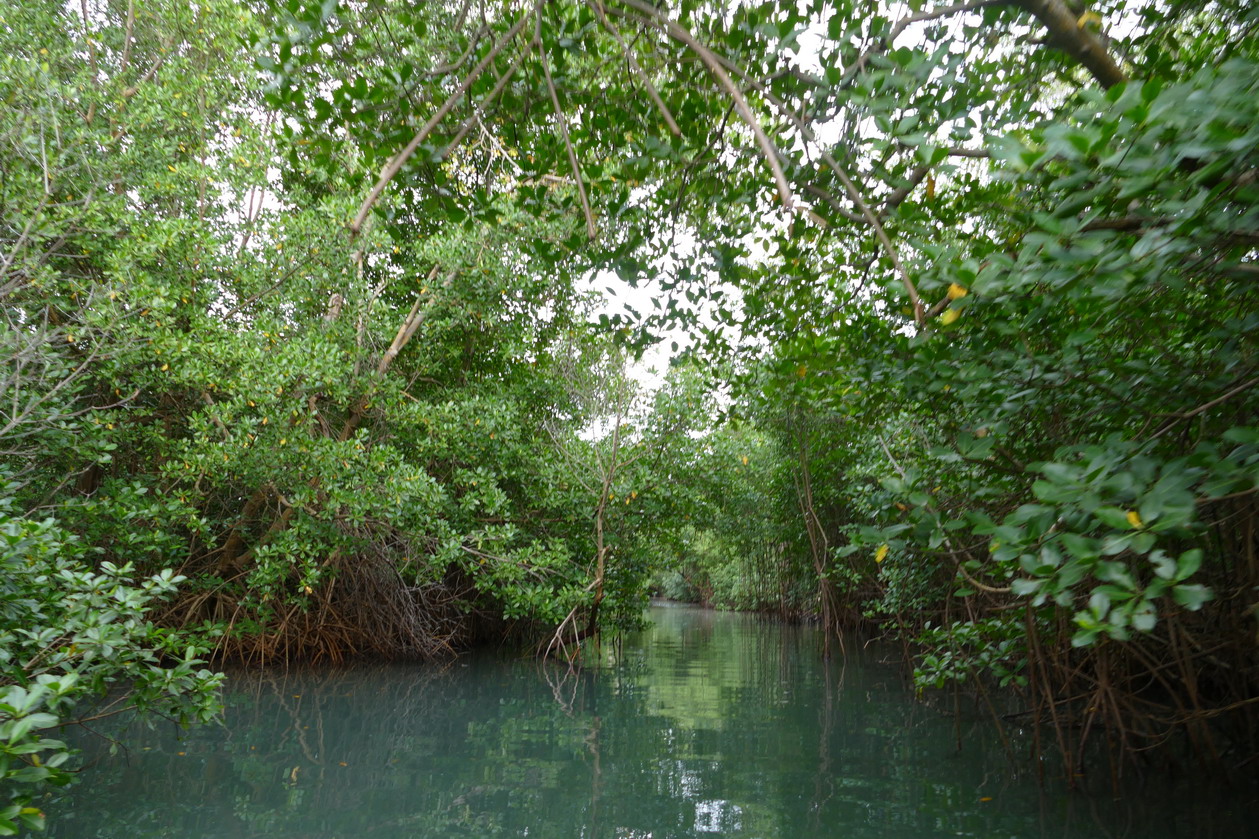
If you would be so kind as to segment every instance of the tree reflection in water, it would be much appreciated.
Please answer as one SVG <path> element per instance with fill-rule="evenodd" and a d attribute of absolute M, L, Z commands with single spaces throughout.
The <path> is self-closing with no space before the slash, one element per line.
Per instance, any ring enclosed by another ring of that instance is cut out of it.
<path fill-rule="evenodd" d="M 253 837 L 323 839 L 338 837 L 624 837 L 660 839 L 712 835 L 759 837 L 1034 836 L 1236 836 L 1246 830 L 1239 793 L 1199 784 L 1193 809 L 1172 809 L 1173 797 L 1146 789 L 1116 803 L 1104 788 L 1095 799 L 1038 787 L 1032 771 L 1007 757 L 980 711 L 958 721 L 914 699 L 884 648 L 851 647 L 845 661 L 823 662 L 814 630 L 682 607 L 656 607 L 650 628 L 620 645 L 610 644 L 584 669 L 488 654 L 459 660 L 444 667 L 388 665 L 325 671 L 234 675 L 224 724 L 178 735 L 167 728 L 126 733 L 133 748 L 113 756 L 100 741 L 85 743 L 92 766 L 77 785 L 48 805 L 52 837 Z"/>

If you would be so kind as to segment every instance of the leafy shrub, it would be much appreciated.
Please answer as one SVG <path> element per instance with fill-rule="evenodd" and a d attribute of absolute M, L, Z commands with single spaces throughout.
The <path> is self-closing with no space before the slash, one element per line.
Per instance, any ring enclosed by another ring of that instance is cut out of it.
<path fill-rule="evenodd" d="M 10 502 L 0 499 L 0 835 L 13 835 L 21 828 L 42 829 L 44 815 L 31 801 L 45 784 L 65 785 L 72 777 L 67 767 L 72 753 L 65 742 L 51 735 L 62 726 L 132 709 L 148 711 L 186 723 L 211 719 L 218 711 L 216 692 L 223 676 L 201 668 L 203 649 L 176 633 L 157 628 L 147 619 L 151 607 L 174 592 L 182 578 L 169 570 L 134 582 L 131 566 L 105 563 L 95 572 L 85 561 L 85 548 L 50 519 L 39 521 L 12 515 Z"/>

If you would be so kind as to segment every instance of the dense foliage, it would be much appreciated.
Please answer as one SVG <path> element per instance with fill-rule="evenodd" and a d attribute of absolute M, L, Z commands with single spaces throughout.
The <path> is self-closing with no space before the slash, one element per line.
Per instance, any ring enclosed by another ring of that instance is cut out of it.
<path fill-rule="evenodd" d="M 141 705 L 154 704 L 157 667 L 202 710 L 214 678 L 194 671 L 203 653 L 255 662 L 449 654 L 475 641 L 516 637 L 568 656 L 584 638 L 637 621 L 649 582 L 723 605 L 819 616 L 830 634 L 866 622 L 918 643 L 919 685 L 1010 686 L 1037 730 L 1048 721 L 1069 763 L 1097 730 L 1130 754 L 1185 730 L 1204 754 L 1252 754 L 1256 687 L 1256 259 L 1259 224 L 1259 16 L 1249 3 L 1104 2 L 1089 10 L 1056 0 L 872 7 L 840 0 L 651 4 L 643 0 L 422 4 L 85 2 L 79 9 L 31 1 L 0 12 L 0 344 L 0 468 L 12 546 L 14 604 L 49 625 L 48 650 L 70 649 L 81 619 L 20 593 L 51 578 L 66 598 L 115 597 L 121 605 L 110 654 L 44 674 L 14 651 L 0 681 L 17 693 L 0 711 L 19 759 L 38 733 L 73 714 L 62 692 L 134 682 Z M 688 357 L 653 398 L 626 371 L 630 355 L 663 336 Z M 624 314 L 604 311 L 589 278 L 639 286 Z"/>
<path fill-rule="evenodd" d="M 572 222 L 506 208 L 493 222 L 373 224 L 352 242 L 344 230 L 363 165 L 348 147 L 340 176 L 301 166 L 301 143 L 277 130 L 251 46 L 267 35 L 249 7 L 227 2 L 201 5 L 92 3 L 80 9 L 31 2 L 3 11 L 0 138 L 4 368 L 0 379 L 6 582 L 0 708 L 14 798 L 0 827 L 39 821 L 20 783 L 62 779 L 63 748 L 48 729 L 97 714 L 90 702 L 129 685 L 131 705 L 190 720 L 210 715 L 217 677 L 200 669 L 200 656 L 254 662 L 337 661 L 356 654 L 427 658 L 451 655 L 477 640 L 557 638 L 558 651 L 573 654 L 572 637 L 640 620 L 651 539 L 634 537 L 633 521 L 672 509 L 667 493 L 652 493 L 663 447 L 697 411 L 657 420 L 652 400 L 624 371 L 625 355 L 590 326 L 592 301 L 564 260 L 538 264 L 532 250 L 568 237 Z M 700 398 L 666 387 L 654 401 L 680 409 Z"/>

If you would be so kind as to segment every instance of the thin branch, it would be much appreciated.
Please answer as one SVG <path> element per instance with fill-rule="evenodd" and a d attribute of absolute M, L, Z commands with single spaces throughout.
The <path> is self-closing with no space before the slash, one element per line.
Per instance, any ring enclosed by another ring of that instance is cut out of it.
<path fill-rule="evenodd" d="M 913 24 L 937 19 L 968 11 L 974 11 L 994 5 L 1002 4 L 1008 0 L 972 0 L 972 2 L 959 3 L 913 14 L 899 20 L 893 27 L 886 38 L 881 39 L 862 53 L 859 57 L 843 74 L 838 84 L 842 84 L 862 70 L 873 55 L 884 52 L 893 45 L 897 37 L 909 26 Z"/>
<path fill-rule="evenodd" d="M 648 76 L 640 65 L 629 46 L 605 14 L 600 4 L 601 0 L 587 0 L 587 5 L 593 9 L 599 18 L 601 23 L 619 44 L 628 63 L 643 84 L 653 102 L 657 107 L 672 134 L 677 137 L 681 136 L 681 131 L 672 114 Z"/>
<path fill-rule="evenodd" d="M 538 43 L 536 39 L 530 41 L 507 69 L 499 78 L 490 93 L 479 101 L 474 111 L 463 123 L 454 137 L 440 153 L 440 157 L 444 159 L 455 148 L 462 142 L 473 125 L 478 123 L 486 108 L 496 100 L 524 60 Z"/>
<path fill-rule="evenodd" d="M 822 156 L 823 161 L 828 165 L 839 179 L 852 199 L 858 206 L 862 214 L 874 229 L 876 235 L 892 262 L 909 296 L 917 324 L 922 327 L 926 321 L 921 299 L 911 278 L 901 262 L 898 252 L 878 218 L 864 200 L 851 180 L 829 152 L 824 152 Z M 805 125 L 804 130 L 809 131 Z"/>
<path fill-rule="evenodd" d="M 813 185 L 807 185 L 804 189 L 807 193 L 816 197 L 822 200 L 836 213 L 844 218 L 857 223 L 865 223 L 865 219 L 847 209 L 829 192 Z"/>
<path fill-rule="evenodd" d="M 517 21 L 498 43 L 494 45 L 469 73 L 452 94 L 424 125 L 408 145 L 395 156 L 382 172 L 380 177 L 364 201 L 350 226 L 351 238 L 357 238 L 367 217 L 385 189 L 431 132 L 435 129 L 482 74 L 492 61 L 515 37 L 529 21 L 531 17 L 536 16 L 543 0 L 538 0 L 534 7 Z"/>
<path fill-rule="evenodd" d="M 421 72 L 421 77 L 434 78 L 446 75 L 461 68 L 479 45 L 481 36 L 485 33 L 485 28 L 480 28 L 469 40 L 469 44 L 465 51 L 455 61 L 440 65 L 430 70 Z M 388 23 L 388 18 L 383 18 L 387 27 Z"/>
<path fill-rule="evenodd" d="M 84 40 L 87 46 L 93 87 L 99 88 L 100 83 L 97 54 L 91 35 L 89 24 L 89 13 L 87 0 L 81 0 L 80 4 L 82 19 Z M 86 123 L 90 125 L 94 118 L 97 101 L 93 101 L 89 106 L 85 119 Z"/>
<path fill-rule="evenodd" d="M 135 17 L 135 0 L 128 0 L 126 22 L 125 22 L 124 45 L 121 57 L 118 71 L 120 75 L 126 71 L 129 65 L 130 54 L 133 43 L 133 36 Z"/>
<path fill-rule="evenodd" d="M 908 294 L 914 311 L 916 323 L 920 326 L 925 325 L 926 319 L 921 299 L 913 282 L 900 259 L 899 254 L 879 219 L 862 196 L 848 175 L 829 152 L 821 152 L 821 158 L 841 182 L 850 198 L 859 210 L 862 217 L 872 226 L 879 241 L 890 260 Z M 817 144 L 817 137 L 805 121 L 792 111 L 779 99 L 767 90 L 763 84 L 752 78 L 731 62 L 725 62 L 794 125 L 806 142 Z M 637 2 L 637 0 L 625 0 L 625 2 Z"/>
<path fill-rule="evenodd" d="M 930 173 L 931 167 L 925 164 L 917 167 L 910 172 L 907 183 L 891 192 L 885 200 L 884 205 L 887 210 L 894 209 L 904 202 L 913 191 Z"/>
<path fill-rule="evenodd" d="M 1153 440 L 1161 436 L 1181 420 L 1190 419 L 1215 407 L 1237 395 L 1259 384 L 1259 377 L 1255 377 L 1231 389 L 1220 396 L 1189 411 L 1172 414 L 1172 418 L 1149 439 Z"/>
<path fill-rule="evenodd" d="M 148 70 L 135 84 L 124 89 L 122 93 L 122 99 L 130 99 L 137 93 L 142 86 L 152 80 L 163 65 L 166 59 L 166 55 L 164 54 L 159 56 L 152 66 Z"/>
<path fill-rule="evenodd" d="M 586 223 L 589 239 L 594 240 L 597 236 L 597 230 L 588 196 L 586 192 L 578 160 L 571 142 L 568 126 L 550 71 L 545 47 L 540 47 L 539 57 L 549 95 L 558 121 L 570 166 L 572 170 Z M 535 40 L 541 43 L 541 16 L 539 13 L 535 20 Z"/>
<path fill-rule="evenodd" d="M 208 392 L 203 391 L 201 395 L 204 403 L 212 410 L 207 413 L 209 417 L 219 430 L 225 440 L 230 440 L 231 435 L 226 426 L 218 415 L 214 411 L 216 404 Z"/>
<path fill-rule="evenodd" d="M 221 320 L 225 321 L 244 310 L 281 287 L 287 280 L 306 267 L 314 260 L 314 254 L 307 254 L 306 258 L 298 262 L 282 275 L 269 287 L 240 302 L 221 316 Z"/>
<path fill-rule="evenodd" d="M 642 0 L 619 0 L 624 4 L 645 14 L 658 25 L 663 26 L 671 37 L 684 44 L 697 54 L 712 74 L 733 100 L 739 113 L 751 130 L 773 175 L 782 204 L 788 211 L 794 208 L 794 199 L 791 188 L 778 159 L 778 152 L 755 116 L 742 92 L 729 76 L 718 57 L 710 50 L 694 38 L 689 31 L 673 20 L 662 15 L 658 9 Z"/>

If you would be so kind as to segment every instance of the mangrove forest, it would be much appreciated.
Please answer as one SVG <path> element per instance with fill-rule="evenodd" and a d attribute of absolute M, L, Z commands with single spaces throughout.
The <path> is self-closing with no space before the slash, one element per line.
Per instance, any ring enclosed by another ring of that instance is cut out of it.
<path fill-rule="evenodd" d="M 243 807 L 255 776 L 273 774 L 291 809 L 308 778 L 355 764 L 311 744 L 292 703 L 324 684 L 328 725 L 384 715 L 467 737 L 439 746 L 409 729 L 338 736 L 383 744 L 428 798 L 426 818 L 391 810 L 386 772 L 359 794 L 389 836 L 843 836 L 842 818 L 871 818 L 875 790 L 807 796 L 846 760 L 885 765 L 875 731 L 898 732 L 897 784 L 931 784 L 932 796 L 903 798 L 906 836 L 936 835 L 911 814 L 957 810 L 955 779 L 1019 772 L 1067 790 L 1094 780 L 1111 795 L 1135 777 L 1253 775 L 1259 754 L 1259 5 L 1228 0 L 9 0 L 0 14 L 0 835 L 329 837 L 368 833 L 349 818 L 292 826 Z M 114 769 L 82 743 L 98 730 L 124 751 L 148 737 L 111 728 L 135 715 L 197 739 L 225 725 L 253 744 L 197 770 L 234 794 L 241 832 L 144 832 L 139 817 L 93 827 L 66 791 L 101 783 Z M 249 727 L 281 699 L 294 737 L 283 763 L 250 770 L 268 738 Z M 987 737 L 986 768 L 935 775 L 910 763 Z M 579 756 L 578 764 L 499 760 L 507 733 Z M 774 792 L 726 747 L 746 740 L 792 773 Z M 958 835 L 1031 835 L 1025 823 L 987 822 L 980 807 Z M 792 714 L 783 739 L 756 737 L 768 708 Z M 650 757 L 685 740 L 709 769 Z M 450 759 L 448 795 L 418 754 Z M 362 708 L 354 685 L 379 692 L 384 711 Z M 619 753 L 659 783 L 613 771 Z M 474 814 L 537 804 L 534 818 Z M 699 681 L 682 688 L 664 675 L 691 668 Z M 528 701 L 494 693 L 515 679 Z M 581 798 L 589 819 L 561 820 Z M 295 672 L 307 687 L 274 687 Z"/>

